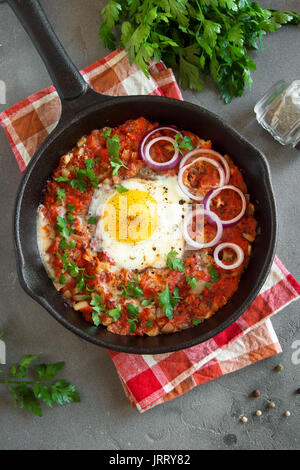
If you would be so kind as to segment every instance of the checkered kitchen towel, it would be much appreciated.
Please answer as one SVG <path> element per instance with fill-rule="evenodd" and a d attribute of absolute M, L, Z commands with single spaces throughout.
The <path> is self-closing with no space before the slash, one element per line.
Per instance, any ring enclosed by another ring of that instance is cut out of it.
<path fill-rule="evenodd" d="M 109 351 L 120 378 L 126 394 L 132 405 L 142 412 L 158 404 L 165 402 L 183 394 L 198 385 L 239 369 L 280 352 L 281 348 L 270 320 L 271 316 L 300 296 L 300 285 L 276 257 L 269 276 L 261 292 L 246 312 L 233 324 L 223 332 L 206 342 L 188 349 L 168 354 L 154 355 L 131 355 Z M 171 69 L 166 69 L 163 63 L 153 63 L 151 67 L 151 76 L 148 81 L 137 66 L 130 66 L 127 54 L 124 50 L 118 50 L 89 66 L 82 71 L 84 77 L 96 91 L 110 95 L 146 94 L 161 95 L 183 99 Z M 54 87 L 52 86 L 33 95 L 0 114 L 0 121 L 5 130 L 21 170 L 24 171 L 30 159 L 38 147 L 56 125 L 61 111 L 60 101 Z"/>

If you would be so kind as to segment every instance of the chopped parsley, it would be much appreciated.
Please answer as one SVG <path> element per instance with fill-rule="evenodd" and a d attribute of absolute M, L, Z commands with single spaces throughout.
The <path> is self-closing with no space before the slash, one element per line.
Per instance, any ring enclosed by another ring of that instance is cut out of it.
<path fill-rule="evenodd" d="M 148 327 L 152 327 L 153 326 L 153 322 L 150 320 L 148 321 L 146 326 Z"/>
<path fill-rule="evenodd" d="M 128 314 L 128 321 L 130 325 L 130 332 L 134 333 L 136 330 L 138 319 L 139 311 L 138 307 L 137 307 L 130 303 L 126 303 L 127 310 Z"/>
<path fill-rule="evenodd" d="M 70 230 L 67 227 L 67 223 L 65 219 L 59 216 L 57 216 L 57 222 L 55 226 L 56 230 L 60 233 L 63 238 L 67 238 L 70 234 Z"/>
<path fill-rule="evenodd" d="M 75 209 L 75 205 L 73 204 L 67 204 L 67 208 L 69 212 L 73 212 Z"/>
<path fill-rule="evenodd" d="M 66 283 L 66 279 L 64 275 L 62 273 L 59 278 L 59 283 L 62 284 L 62 285 Z"/>
<path fill-rule="evenodd" d="M 127 283 L 126 287 L 125 285 L 122 285 L 123 290 L 120 296 L 124 296 L 126 298 L 132 297 L 137 298 L 141 297 L 143 295 L 143 291 L 141 287 L 140 288 L 140 283 L 138 279 L 134 279 L 128 283 Z"/>
<path fill-rule="evenodd" d="M 68 246 L 66 240 L 64 239 L 62 239 L 59 244 L 59 247 L 62 251 L 66 250 Z"/>
<path fill-rule="evenodd" d="M 61 188 L 57 190 L 57 200 L 61 203 L 63 202 L 62 199 L 65 198 L 65 189 Z"/>
<path fill-rule="evenodd" d="M 74 224 L 73 223 L 76 219 L 77 218 L 70 213 L 67 213 L 66 217 L 67 221 L 68 224 L 70 225 Z"/>
<path fill-rule="evenodd" d="M 120 168 L 123 167 L 127 169 L 128 169 L 122 161 L 120 160 L 119 155 L 120 145 L 119 140 L 119 136 L 115 134 L 112 138 L 108 137 L 107 136 L 108 153 L 109 151 L 110 160 L 110 164 L 113 169 L 112 175 L 117 175 Z"/>
<path fill-rule="evenodd" d="M 199 319 L 195 319 L 194 321 L 193 319 L 193 323 L 196 327 L 197 326 L 203 322 L 203 320 Z"/>
<path fill-rule="evenodd" d="M 173 310 L 175 306 L 179 303 L 182 298 L 178 296 L 178 288 L 174 289 L 173 296 L 170 292 L 168 282 L 167 280 L 166 288 L 162 293 L 158 294 L 158 297 L 159 303 L 162 307 L 167 317 L 171 320 L 173 317 Z"/>
<path fill-rule="evenodd" d="M 217 282 L 219 278 L 219 274 L 217 270 L 215 269 L 213 265 L 212 264 L 209 268 L 209 273 L 211 277 L 210 281 L 213 282 Z"/>
<path fill-rule="evenodd" d="M 121 193 L 128 192 L 128 189 L 125 187 L 121 185 L 116 185 L 116 189 L 118 193 Z"/>
<path fill-rule="evenodd" d="M 178 252 L 177 253 L 174 249 L 170 249 L 172 250 L 167 254 L 167 260 L 166 264 L 169 269 L 176 270 L 180 272 L 183 272 L 184 270 L 183 263 L 181 259 L 179 258 L 177 258 Z"/>
<path fill-rule="evenodd" d="M 95 294 L 92 299 L 90 303 L 91 306 L 93 307 L 92 316 L 94 323 L 96 326 L 99 326 L 100 322 L 98 315 L 105 310 L 105 306 L 102 304 L 102 300 L 100 296 L 101 295 Z M 95 318 L 96 320 L 96 324 L 95 322 Z M 97 321 L 96 316 L 98 319 Z M 93 315 L 94 313 L 94 317 Z"/>
<path fill-rule="evenodd" d="M 114 135 L 113 137 L 107 137 L 107 141 L 109 156 L 112 157 L 119 157 L 120 144 L 118 135 Z"/>
<path fill-rule="evenodd" d="M 198 280 L 196 277 L 190 278 L 192 277 L 188 276 L 186 278 L 186 283 L 191 287 L 189 288 L 193 289 L 197 286 Z"/>
<path fill-rule="evenodd" d="M 76 178 L 71 180 L 71 185 L 74 189 L 78 189 L 81 191 L 85 191 L 87 187 L 87 181 L 83 178 L 87 178 L 90 182 L 92 186 L 92 187 L 97 188 L 99 183 L 99 179 L 95 174 L 93 170 L 89 168 L 85 169 L 81 169 L 77 167 L 76 169 L 75 167 L 76 174 Z"/>
<path fill-rule="evenodd" d="M 189 150 L 193 150 L 195 147 L 190 137 L 186 136 L 184 136 L 184 137 L 180 143 L 179 144 L 179 139 L 181 139 L 181 134 L 179 133 L 177 133 L 175 137 L 175 141 L 174 146 L 176 150 L 178 150 L 183 156 L 183 149 Z"/>
<path fill-rule="evenodd" d="M 100 135 L 103 137 L 107 138 L 109 137 L 111 133 L 111 129 L 109 128 L 105 129 L 104 131 L 102 131 Z"/>
<path fill-rule="evenodd" d="M 121 308 L 119 304 L 116 308 L 108 310 L 106 313 L 107 314 L 110 316 L 116 321 L 121 317 Z"/>
<path fill-rule="evenodd" d="M 145 299 L 141 301 L 141 305 L 144 307 L 146 307 L 152 303 L 154 299 L 154 297 L 150 297 L 152 298 Z"/>
<path fill-rule="evenodd" d="M 86 164 L 86 168 L 89 169 L 93 169 L 95 166 L 95 160 L 93 159 L 86 159 L 85 164 Z"/>
<path fill-rule="evenodd" d="M 61 176 L 53 179 L 57 182 L 64 182 L 69 183 L 69 178 Z"/>
<path fill-rule="evenodd" d="M 93 225 L 97 224 L 97 219 L 95 217 L 91 217 L 88 219 L 88 223 L 90 224 L 94 224 Z"/>
<path fill-rule="evenodd" d="M 113 175 L 117 175 L 120 168 L 123 167 L 127 169 L 129 168 L 121 161 L 119 157 L 111 157 L 110 160 L 111 167 L 113 168 L 113 172 L 112 173 Z"/>
<path fill-rule="evenodd" d="M 210 283 L 204 283 L 204 287 L 205 287 L 210 290 L 212 288 L 212 284 Z"/>

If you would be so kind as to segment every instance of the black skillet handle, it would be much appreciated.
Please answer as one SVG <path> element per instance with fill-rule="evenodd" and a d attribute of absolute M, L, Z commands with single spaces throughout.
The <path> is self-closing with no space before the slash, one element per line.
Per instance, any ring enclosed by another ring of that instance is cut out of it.
<path fill-rule="evenodd" d="M 38 0 L 6 0 L 11 7 L 19 19 L 31 39 L 44 62 L 62 102 L 63 111 L 67 108 L 71 108 L 73 112 L 76 111 L 75 100 L 77 101 L 80 109 L 81 97 L 85 96 L 85 104 L 89 104 L 86 99 L 89 101 L 102 99 L 106 101 L 109 97 L 94 92 L 88 85 L 73 63 L 55 34 Z M 68 105 L 68 102 L 72 102 L 72 104 Z"/>

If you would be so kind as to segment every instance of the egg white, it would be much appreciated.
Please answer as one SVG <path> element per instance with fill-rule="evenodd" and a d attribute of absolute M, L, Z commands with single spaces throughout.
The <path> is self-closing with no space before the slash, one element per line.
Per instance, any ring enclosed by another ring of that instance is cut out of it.
<path fill-rule="evenodd" d="M 122 243 L 108 233 L 103 226 L 103 215 L 105 206 L 108 202 L 116 193 L 116 189 L 109 185 L 103 185 L 96 190 L 93 196 L 89 209 L 89 216 L 97 217 L 98 221 L 94 240 L 93 241 L 93 249 L 106 252 L 114 261 L 119 268 L 123 268 L 131 270 L 142 270 L 149 267 L 162 268 L 166 266 L 166 256 L 172 248 L 177 251 L 180 257 L 183 255 L 184 247 L 184 239 L 182 235 L 182 220 L 186 210 L 186 203 L 190 201 L 182 192 L 178 185 L 176 176 L 167 177 L 163 176 L 157 176 L 156 180 L 151 180 L 134 178 L 122 181 L 122 185 L 129 190 L 140 190 L 148 193 L 157 203 L 158 225 L 155 231 L 147 239 L 130 243 Z"/>

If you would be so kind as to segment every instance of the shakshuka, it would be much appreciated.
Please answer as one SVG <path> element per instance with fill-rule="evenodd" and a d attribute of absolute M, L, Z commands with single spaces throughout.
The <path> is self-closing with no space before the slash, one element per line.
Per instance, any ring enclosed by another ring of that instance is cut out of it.
<path fill-rule="evenodd" d="M 106 327 L 112 333 L 126 335 L 154 335 L 171 333 L 199 325 L 226 304 L 238 288 L 240 278 L 249 261 L 256 234 L 254 211 L 242 174 L 228 155 L 223 155 L 212 149 L 212 143 L 190 132 L 171 125 L 160 125 L 141 118 L 126 122 L 118 127 L 93 130 L 90 135 L 82 137 L 71 151 L 62 157 L 47 186 L 43 202 L 38 209 L 37 232 L 40 253 L 48 275 L 68 303 L 96 327 Z"/>

